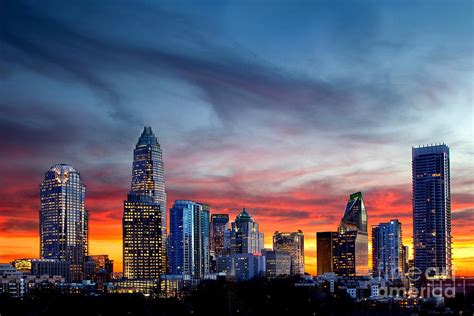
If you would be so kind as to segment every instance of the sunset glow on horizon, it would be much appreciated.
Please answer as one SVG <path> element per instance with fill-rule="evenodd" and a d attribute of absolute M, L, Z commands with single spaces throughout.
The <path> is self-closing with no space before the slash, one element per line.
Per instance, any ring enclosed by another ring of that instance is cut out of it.
<path fill-rule="evenodd" d="M 335 231 L 343 214 L 348 195 L 353 192 L 347 192 L 347 196 L 330 194 L 326 197 L 305 191 L 286 192 L 282 198 L 271 194 L 260 198 L 267 201 L 266 207 L 262 207 L 258 199 L 243 196 L 212 198 L 213 187 L 201 185 L 202 190 L 185 194 L 168 190 L 169 207 L 177 199 L 189 199 L 211 204 L 211 213 L 229 213 L 232 222 L 244 206 L 259 224 L 261 229 L 265 234 L 265 248 L 272 248 L 272 239 L 274 231 L 295 231 L 301 228 L 305 235 L 305 260 L 306 272 L 316 275 L 316 244 L 315 235 L 317 231 Z M 87 191 L 86 196 L 86 207 L 89 211 L 90 220 L 89 224 L 90 254 L 108 254 L 114 261 L 114 268 L 116 272 L 122 271 L 122 237 L 121 218 L 123 210 L 123 200 L 120 195 L 100 194 L 96 196 Z M 371 190 L 363 193 L 369 219 L 369 226 L 397 218 L 403 223 L 403 243 L 410 246 L 410 258 L 412 258 L 412 231 L 411 188 L 408 184 L 406 192 L 401 189 Z M 25 220 L 31 227 L 18 222 L 10 221 L 4 217 L 0 223 L 3 232 L 0 238 L 1 250 L 0 262 L 8 262 L 14 259 L 39 257 L 39 239 L 37 218 L 32 217 Z M 469 211 L 464 211 L 474 206 L 469 200 L 462 201 L 466 197 L 453 195 L 453 207 L 454 263 L 457 275 L 470 276 L 474 275 L 473 262 L 474 235 L 470 229 Z M 38 216 L 39 198 L 31 196 L 31 200 L 25 200 L 24 204 L 33 207 L 28 213 Z M 88 184 L 86 179 L 87 190 L 99 191 Z M 167 179 L 168 188 L 173 184 L 172 179 Z M 292 205 L 299 209 L 292 212 Z M 81 174 L 82 178 L 87 179 L 87 175 Z M 126 196 L 127 190 L 122 195 Z"/>

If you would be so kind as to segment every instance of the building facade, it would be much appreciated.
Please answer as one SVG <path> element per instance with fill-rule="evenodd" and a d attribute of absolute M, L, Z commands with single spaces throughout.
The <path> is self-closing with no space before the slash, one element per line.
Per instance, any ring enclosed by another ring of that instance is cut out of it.
<path fill-rule="evenodd" d="M 250 253 L 241 253 L 232 255 L 234 276 L 236 281 L 244 281 L 252 279 L 252 278 L 265 276 L 265 257 L 263 256 Z"/>
<path fill-rule="evenodd" d="M 150 127 L 145 127 L 135 147 L 133 156 L 131 189 L 124 204 L 124 209 L 122 225 L 123 229 L 123 257 L 124 277 L 130 279 L 158 279 L 160 275 L 166 273 L 167 262 L 166 257 L 166 197 L 164 179 L 164 170 L 161 147 Z"/>
<path fill-rule="evenodd" d="M 88 253 L 88 214 L 85 208 L 85 192 L 86 188 L 78 172 L 71 165 L 63 164 L 56 164 L 49 169 L 46 173 L 43 181 L 40 186 L 40 257 L 43 259 L 54 259 L 69 262 L 70 266 L 70 280 L 81 280 L 83 277 L 83 262 Z"/>
<path fill-rule="evenodd" d="M 413 233 L 414 255 L 414 266 L 424 272 L 428 270 L 428 275 L 451 276 L 452 272 L 452 250 L 451 217 L 450 174 L 450 156 L 448 146 L 443 144 L 412 148 L 412 179 L 413 201 Z"/>
<path fill-rule="evenodd" d="M 273 249 L 290 253 L 291 257 L 291 275 L 304 275 L 305 270 L 304 253 L 304 236 L 302 231 L 298 230 L 297 232 L 275 232 L 273 238 Z"/>
<path fill-rule="evenodd" d="M 93 255 L 87 256 L 84 269 L 85 273 L 87 271 L 86 275 L 88 279 L 95 281 L 110 281 L 112 277 L 113 273 L 113 260 L 109 260 L 109 256 L 104 254 L 105 255 Z"/>
<path fill-rule="evenodd" d="M 162 236 L 162 225 L 160 204 L 156 203 L 151 196 L 143 195 L 129 194 L 127 199 L 124 203 L 124 211 L 122 224 L 123 228 L 123 261 L 124 277 L 128 279 L 158 279 L 160 275 L 166 272 L 166 268 L 163 258 L 165 254 Z"/>
<path fill-rule="evenodd" d="M 14 268 L 25 275 L 42 276 L 44 275 L 49 276 L 59 276 L 67 280 L 71 280 L 70 273 L 70 263 L 67 261 L 55 259 L 14 259 L 11 263 Z"/>
<path fill-rule="evenodd" d="M 409 269 L 409 247 L 405 245 L 404 245 L 402 249 L 402 255 L 403 269 L 403 273 L 407 273 Z"/>
<path fill-rule="evenodd" d="M 397 219 L 393 219 L 386 223 L 381 223 L 372 227 L 372 262 L 373 266 L 372 269 L 374 277 L 380 277 L 392 280 L 399 278 L 404 274 L 404 262 L 402 236 L 402 224 Z"/>
<path fill-rule="evenodd" d="M 233 260 L 231 255 L 227 255 L 223 256 L 218 256 L 216 259 L 216 272 L 220 274 L 224 274 L 227 277 L 231 277 L 234 275 L 233 266 Z"/>
<path fill-rule="evenodd" d="M 368 251 L 367 214 L 363 200 L 362 192 L 358 192 L 350 195 L 343 218 L 341 220 L 336 238 L 333 241 L 333 271 L 340 276 L 364 276 L 368 275 Z"/>
<path fill-rule="evenodd" d="M 337 234 L 333 244 L 333 270 L 337 276 L 368 276 L 368 243 L 367 234 L 361 234 L 357 231 L 346 231 L 346 232 Z"/>
<path fill-rule="evenodd" d="M 274 278 L 291 275 L 291 269 L 292 259 L 291 254 L 285 251 L 273 250 L 269 250 L 263 249 L 262 254 L 265 258 L 265 262 L 266 278 Z"/>
<path fill-rule="evenodd" d="M 229 221 L 229 214 L 211 214 L 210 239 L 210 251 L 213 256 L 219 256 L 223 254 L 225 247 L 225 231 L 230 228 Z"/>
<path fill-rule="evenodd" d="M 19 271 L 9 264 L 0 264 L 0 294 L 7 295 L 13 297 L 22 297 L 28 294 L 32 290 L 38 291 L 56 289 L 65 282 L 65 278 L 59 275 L 39 274 L 32 275 L 29 273 Z M 62 265 L 68 264 L 69 262 L 51 259 L 43 259 L 47 261 L 55 261 Z M 17 263 L 19 263 L 24 269 L 25 260 L 36 260 L 34 259 L 18 259 Z M 31 267 L 31 261 L 29 261 L 30 265 Z M 67 268 L 69 271 L 69 266 Z"/>
<path fill-rule="evenodd" d="M 230 251 L 232 254 L 251 253 L 256 254 L 260 254 L 262 249 L 264 248 L 263 243 L 263 233 L 259 231 L 259 226 L 244 208 L 243 211 L 236 216 L 235 222 L 232 223 L 232 228 L 230 232 Z"/>
<path fill-rule="evenodd" d="M 162 236 L 162 240 L 166 240 L 166 235 L 167 219 L 166 215 L 167 205 L 167 198 L 165 189 L 164 168 L 162 150 L 157 138 L 150 127 L 145 127 L 138 141 L 134 150 L 134 156 L 132 167 L 132 180 L 130 193 L 138 195 L 145 195 L 152 196 L 154 201 L 159 204 L 162 211 L 161 218 Z"/>
<path fill-rule="evenodd" d="M 317 261 L 317 274 L 320 275 L 330 272 L 334 272 L 333 269 L 333 251 L 334 241 L 337 236 L 337 232 L 317 232 L 316 239 L 317 245 L 317 255 L 316 253 Z"/>
<path fill-rule="evenodd" d="M 168 246 L 170 275 L 189 275 L 193 278 L 203 278 L 205 274 L 209 273 L 210 264 L 209 251 L 209 208 L 205 205 L 191 201 L 183 200 L 176 200 L 170 211 L 170 230 Z"/>

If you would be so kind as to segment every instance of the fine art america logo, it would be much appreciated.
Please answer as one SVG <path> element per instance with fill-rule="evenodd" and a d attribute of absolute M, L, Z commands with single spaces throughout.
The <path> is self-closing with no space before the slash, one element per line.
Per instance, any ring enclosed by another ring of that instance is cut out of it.
<path fill-rule="evenodd" d="M 383 286 L 378 289 L 378 297 L 405 297 L 414 298 L 418 297 L 427 298 L 433 297 L 434 298 L 451 298 L 455 297 L 456 291 L 456 284 L 455 269 L 453 269 L 451 274 L 448 271 L 433 267 L 428 268 L 425 272 L 416 267 L 411 267 L 407 273 L 402 273 L 403 276 L 402 281 L 404 286 Z M 464 283 L 465 280 L 458 280 Z"/>

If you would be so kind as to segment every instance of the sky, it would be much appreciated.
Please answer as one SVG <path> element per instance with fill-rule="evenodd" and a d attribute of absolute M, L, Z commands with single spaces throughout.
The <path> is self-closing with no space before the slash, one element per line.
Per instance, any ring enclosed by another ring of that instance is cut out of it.
<path fill-rule="evenodd" d="M 259 224 L 265 235 L 265 245 L 270 248 L 274 231 L 304 231 L 306 271 L 315 274 L 315 233 L 337 229 L 350 193 L 362 191 L 371 226 L 397 217 L 403 224 L 403 242 L 412 247 L 411 147 L 444 142 L 450 147 L 454 262 L 458 274 L 474 275 L 474 211 L 473 20 L 474 4 L 470 1 L 284 1 L 280 0 L 206 1 L 0 1 L 0 262 L 27 257 L 39 257 L 39 186 L 47 170 L 56 163 L 68 163 L 76 167 L 87 187 L 86 206 L 90 213 L 90 254 L 108 253 L 115 262 L 115 271 L 122 271 L 121 220 L 124 200 L 130 187 L 133 149 L 144 125 L 151 125 L 163 148 L 168 208 L 176 198 L 210 203 L 213 213 L 229 213 L 233 219 L 244 206 Z"/>

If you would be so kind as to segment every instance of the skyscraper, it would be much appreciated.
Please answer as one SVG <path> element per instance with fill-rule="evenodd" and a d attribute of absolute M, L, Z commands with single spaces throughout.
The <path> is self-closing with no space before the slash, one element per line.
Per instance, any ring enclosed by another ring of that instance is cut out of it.
<path fill-rule="evenodd" d="M 162 154 L 160 146 L 150 127 L 145 127 L 136 145 L 134 152 L 134 159 L 132 167 L 132 173 L 131 190 L 124 204 L 123 225 L 123 253 L 124 277 L 132 279 L 156 279 L 166 272 L 166 194 L 164 188 L 164 180 Z"/>
<path fill-rule="evenodd" d="M 259 226 L 244 208 L 243 211 L 236 216 L 235 222 L 232 223 L 232 227 L 230 235 L 231 239 L 231 254 L 244 253 L 248 253 L 259 254 L 263 248 L 263 233 L 259 231 Z"/>
<path fill-rule="evenodd" d="M 343 218 L 341 220 L 338 230 L 337 236 L 333 241 L 333 270 L 337 275 L 346 276 L 362 276 L 368 274 L 368 245 L 367 222 L 367 215 L 361 191 L 350 195 Z"/>
<path fill-rule="evenodd" d="M 124 277 L 130 279 L 158 279 L 160 275 L 166 272 L 166 267 L 163 259 L 165 251 L 164 242 L 162 238 L 162 223 L 161 216 L 162 212 L 159 204 L 154 201 L 153 197 L 145 195 L 140 195 L 129 193 L 127 199 L 124 203 L 123 226 L 123 261 Z"/>
<path fill-rule="evenodd" d="M 393 280 L 393 279 L 398 278 L 404 273 L 404 261 L 402 235 L 402 224 L 397 219 L 393 219 L 387 223 L 381 223 L 372 227 L 372 252 L 373 274 L 374 277 L 378 276 Z"/>
<path fill-rule="evenodd" d="M 209 207 L 192 201 L 182 200 L 176 200 L 170 211 L 169 259 L 170 274 L 183 275 L 189 275 L 194 278 L 203 278 L 205 274 L 209 272 Z"/>
<path fill-rule="evenodd" d="M 81 179 L 80 175 L 71 165 L 63 164 L 56 164 L 49 169 L 45 174 L 44 180 L 40 186 L 40 257 L 43 259 L 56 259 L 69 262 L 70 266 L 70 275 L 71 280 L 81 280 L 83 277 L 83 262 L 88 253 L 88 214 L 85 208 L 85 186 Z"/>
<path fill-rule="evenodd" d="M 363 233 L 368 233 L 367 226 L 367 214 L 363 200 L 362 193 L 358 192 L 350 195 L 343 218 L 342 218 L 339 226 L 339 230 L 343 232 L 347 230 L 356 230 Z"/>
<path fill-rule="evenodd" d="M 444 144 L 439 145 L 432 145 L 424 147 L 412 148 L 412 172 L 413 192 L 414 266 L 423 272 L 427 270 L 430 275 L 451 276 L 452 270 L 452 246 L 451 221 L 450 176 L 450 167 L 449 148 Z"/>
<path fill-rule="evenodd" d="M 229 218 L 228 214 L 211 214 L 211 221 L 210 246 L 211 244 L 210 250 L 213 255 L 216 256 L 222 255 L 225 245 L 224 246 L 225 232 L 229 227 Z"/>
<path fill-rule="evenodd" d="M 333 272 L 333 251 L 334 239 L 337 238 L 337 232 L 317 232 L 316 238 L 317 240 L 317 274 L 321 275 L 327 272 Z"/>
<path fill-rule="evenodd" d="M 283 251 L 290 253 L 291 257 L 291 275 L 304 275 L 305 270 L 304 253 L 304 236 L 302 231 L 298 230 L 297 232 L 275 232 L 273 238 L 273 249 Z"/>

